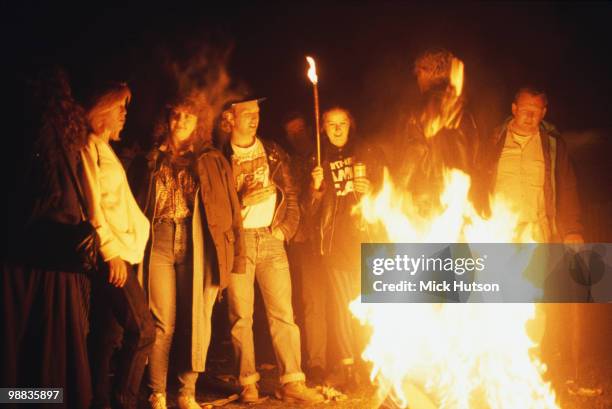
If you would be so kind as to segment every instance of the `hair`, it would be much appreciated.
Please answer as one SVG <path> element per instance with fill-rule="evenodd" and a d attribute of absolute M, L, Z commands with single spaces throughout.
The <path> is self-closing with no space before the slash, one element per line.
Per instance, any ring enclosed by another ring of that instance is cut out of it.
<path fill-rule="evenodd" d="M 95 92 L 88 105 L 87 116 L 90 128 L 94 133 L 99 134 L 103 132 L 103 121 L 108 112 L 118 104 L 122 104 L 125 100 L 128 104 L 131 99 L 131 92 L 126 83 L 118 82 L 110 82 L 96 92 Z"/>
<path fill-rule="evenodd" d="M 434 86 L 445 85 L 449 82 L 452 61 L 455 57 L 451 52 L 445 49 L 428 49 L 417 57 L 414 64 L 414 74 L 422 79 L 425 85 L 425 89 L 429 89 Z"/>
<path fill-rule="evenodd" d="M 66 188 L 60 180 L 58 169 L 65 168 L 64 153 L 71 160 L 78 161 L 79 151 L 87 144 L 88 128 L 84 109 L 74 100 L 65 70 L 55 66 L 41 71 L 34 80 L 29 82 L 29 90 L 26 94 L 28 105 L 26 116 L 32 115 L 25 127 L 30 127 L 26 132 L 28 146 L 31 141 L 30 160 L 22 176 L 23 206 L 18 210 L 21 214 L 15 217 L 21 222 L 41 214 L 46 209 L 58 206 Z M 34 208 L 29 207 L 35 202 Z"/>
<path fill-rule="evenodd" d="M 192 142 L 197 145 L 208 143 L 212 141 L 212 133 L 214 122 L 214 114 L 212 106 L 209 104 L 204 91 L 195 90 L 190 92 L 186 95 L 179 95 L 172 100 L 164 109 L 164 111 L 158 120 L 155 127 L 153 136 L 154 138 L 154 144 L 159 145 L 169 138 L 171 134 L 169 125 L 172 111 L 177 110 L 184 111 L 197 117 L 197 125 L 191 136 Z"/>
<path fill-rule="evenodd" d="M 77 152 L 87 143 L 87 124 L 84 110 L 73 98 L 67 75 L 61 67 L 53 67 L 41 72 L 38 79 L 32 82 L 33 107 L 36 115 L 39 115 L 40 126 L 35 137 L 35 145 L 37 150 L 56 150 L 51 147 L 57 147 L 57 140 L 58 136 L 65 150 L 72 154 Z"/>
<path fill-rule="evenodd" d="M 525 93 L 530 95 L 542 98 L 545 108 L 548 104 L 548 99 L 546 93 L 541 89 L 531 86 L 521 86 L 515 94 L 513 102 L 516 103 L 518 100 L 521 94 Z"/>
<path fill-rule="evenodd" d="M 283 126 L 290 122 L 294 121 L 295 120 L 304 120 L 302 121 L 306 122 L 304 115 L 301 112 L 297 111 L 291 111 L 284 115 L 283 120 L 282 122 Z"/>

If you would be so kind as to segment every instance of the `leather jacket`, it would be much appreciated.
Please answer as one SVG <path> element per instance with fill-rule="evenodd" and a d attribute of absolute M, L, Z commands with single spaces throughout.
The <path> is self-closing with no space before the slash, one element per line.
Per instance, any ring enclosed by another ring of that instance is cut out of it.
<path fill-rule="evenodd" d="M 332 182 L 333 178 L 328 160 L 323 158 L 321 164 L 324 171 L 324 180 L 319 190 L 315 190 L 311 182 L 310 186 L 307 205 L 308 213 L 308 219 L 315 221 L 315 241 L 321 255 L 329 255 L 333 253 L 335 240 L 339 238 L 336 228 L 338 217 L 338 206 L 341 199 L 336 195 Z M 355 163 L 360 162 L 366 164 L 366 172 L 374 191 L 378 190 L 382 186 L 384 157 L 381 150 L 370 145 L 360 144 L 355 144 L 352 150 Z M 367 240 L 368 233 L 367 228 L 362 230 L 360 226 L 355 226 L 356 230 L 363 231 L 362 241 Z M 316 165 L 316 157 L 311 158 L 312 168 Z"/>
<path fill-rule="evenodd" d="M 298 202 L 298 190 L 293 178 L 289 163 L 289 156 L 278 144 L 270 140 L 260 139 L 264 148 L 268 162 L 271 182 L 277 187 L 277 203 L 271 226 L 272 229 L 280 229 L 283 233 L 284 237 L 286 241 L 290 240 L 296 233 L 300 219 L 300 212 Z M 232 149 L 230 143 L 227 143 L 224 149 L 224 153 L 227 159 L 231 162 Z"/>

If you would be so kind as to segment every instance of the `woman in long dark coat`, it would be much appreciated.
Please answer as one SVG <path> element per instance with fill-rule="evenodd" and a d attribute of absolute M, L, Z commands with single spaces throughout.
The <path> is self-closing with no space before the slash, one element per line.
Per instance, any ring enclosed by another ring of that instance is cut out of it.
<path fill-rule="evenodd" d="M 91 385 L 86 347 L 89 280 L 81 269 L 75 268 L 71 272 L 49 264 L 41 255 L 47 253 L 54 235 L 48 223 L 78 224 L 82 219 L 77 193 L 70 175 L 76 173 L 81 165 L 79 151 L 86 141 L 87 133 L 84 113 L 71 96 L 71 91 L 63 71 L 54 69 L 45 73 L 35 82 L 33 104 L 26 113 L 33 114 L 32 121 L 24 121 L 24 127 L 30 126 L 30 132 L 25 132 L 31 139 L 25 172 L 20 180 L 21 194 L 17 196 L 4 196 L 14 207 L 7 216 L 11 225 L 9 237 L 10 245 L 5 247 L 0 284 L 2 335 L 0 339 L 1 362 L 0 383 L 1 387 L 48 387 L 63 388 L 63 407 L 76 408 L 88 408 L 91 397 Z"/>

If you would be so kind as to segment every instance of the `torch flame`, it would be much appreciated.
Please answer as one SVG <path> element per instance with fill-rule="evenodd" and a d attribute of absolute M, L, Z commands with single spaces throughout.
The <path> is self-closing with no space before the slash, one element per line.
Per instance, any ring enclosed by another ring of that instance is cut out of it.
<path fill-rule="evenodd" d="M 313 58 L 307 55 L 306 59 L 309 65 L 309 68 L 307 74 L 310 80 L 313 84 L 317 84 L 318 80 L 317 74 L 316 71 L 316 67 L 315 62 Z"/>

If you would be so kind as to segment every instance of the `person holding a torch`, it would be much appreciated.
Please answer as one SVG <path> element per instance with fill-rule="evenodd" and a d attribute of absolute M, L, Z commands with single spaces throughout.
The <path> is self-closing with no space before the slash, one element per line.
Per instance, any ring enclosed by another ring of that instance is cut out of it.
<path fill-rule="evenodd" d="M 360 295 L 360 243 L 368 240 L 368 231 L 357 215 L 352 214 L 352 208 L 359 203 L 361 196 L 370 194 L 382 181 L 382 154 L 373 148 L 358 141 L 355 135 L 355 122 L 349 111 L 343 108 L 336 107 L 326 111 L 322 118 L 324 132 L 327 138 L 322 145 L 321 154 L 321 164 L 314 167 L 311 174 L 312 179 L 308 207 L 309 217 L 316 221 L 316 237 L 326 270 L 329 288 L 335 313 L 338 348 L 340 355 L 339 363 L 327 377 L 327 384 L 347 390 L 355 387 L 359 378 L 355 370 L 355 359 L 359 353 L 355 347 L 359 338 L 355 332 L 353 319 L 349 310 L 349 303 Z"/>

